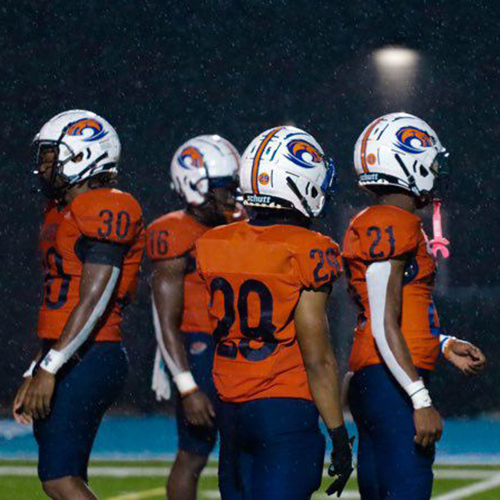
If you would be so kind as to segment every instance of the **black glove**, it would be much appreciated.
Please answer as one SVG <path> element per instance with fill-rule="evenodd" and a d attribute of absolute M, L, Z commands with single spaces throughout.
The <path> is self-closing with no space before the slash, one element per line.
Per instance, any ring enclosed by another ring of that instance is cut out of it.
<path fill-rule="evenodd" d="M 331 463 L 328 470 L 328 474 L 335 479 L 326 491 L 327 495 L 331 495 L 336 492 L 338 497 L 340 497 L 353 471 L 352 460 L 352 447 L 355 437 L 349 438 L 346 427 L 344 425 L 330 430 L 328 432 L 332 441 Z"/>

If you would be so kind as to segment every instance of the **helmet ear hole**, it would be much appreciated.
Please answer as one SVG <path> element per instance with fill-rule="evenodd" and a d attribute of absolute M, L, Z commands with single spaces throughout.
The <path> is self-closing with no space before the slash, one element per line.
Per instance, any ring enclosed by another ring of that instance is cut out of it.
<path fill-rule="evenodd" d="M 429 175 L 429 171 L 422 165 L 420 165 L 420 170 L 419 168 L 420 174 L 421 176 L 425 178 L 426 177 Z"/>
<path fill-rule="evenodd" d="M 311 195 L 314 199 L 315 198 L 317 197 L 319 193 L 316 187 L 314 185 L 311 190 Z"/>
<path fill-rule="evenodd" d="M 74 157 L 73 157 L 71 161 L 74 163 L 78 163 L 82 161 L 83 159 L 83 153 L 84 152 L 80 153 Z"/>

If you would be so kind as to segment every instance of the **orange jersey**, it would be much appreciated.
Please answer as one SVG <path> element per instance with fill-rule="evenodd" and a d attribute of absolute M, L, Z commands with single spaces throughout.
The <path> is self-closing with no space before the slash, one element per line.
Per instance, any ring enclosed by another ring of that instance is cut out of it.
<path fill-rule="evenodd" d="M 184 332 L 196 332 L 207 333 L 211 332 L 208 314 L 208 298 L 204 284 L 196 270 L 196 255 L 195 244 L 198 238 L 211 228 L 198 222 L 183 211 L 176 211 L 158 218 L 147 227 L 147 257 L 153 261 L 169 259 L 186 256 L 188 260 L 187 272 L 184 281 L 184 307 L 182 323 L 180 329 Z"/>
<path fill-rule="evenodd" d="M 95 336 L 96 341 L 121 341 L 120 325 L 122 309 L 131 299 L 136 289 L 139 269 L 145 242 L 141 208 L 132 196 L 116 189 L 100 188 L 79 195 L 68 205 L 61 209 L 51 203 L 46 210 L 40 237 L 40 247 L 42 255 L 42 265 L 45 275 L 43 302 L 39 313 L 38 334 L 39 338 L 54 339 L 59 338 L 70 315 L 79 300 L 79 289 L 83 266 L 81 255 L 82 244 L 86 239 L 105 241 L 126 245 L 129 249 L 124 258 L 121 275 L 117 287 L 117 292 L 114 296 L 105 320 Z"/>
<path fill-rule="evenodd" d="M 213 371 L 215 383 L 219 395 L 224 401 L 241 402 L 253 399 L 287 397 L 311 400 L 307 377 L 295 330 L 294 315 L 302 290 L 319 288 L 334 282 L 341 273 L 340 249 L 331 239 L 316 232 L 294 225 L 259 225 L 249 222 L 238 222 L 209 231 L 197 241 L 197 265 L 210 293 L 210 317 L 217 346 Z"/>
<path fill-rule="evenodd" d="M 345 235 L 343 255 L 350 294 L 359 309 L 358 318 L 350 361 L 350 369 L 355 372 L 366 366 L 383 362 L 378 352 L 371 330 L 370 313 L 366 280 L 366 271 L 371 262 L 386 260 L 400 256 L 407 256 L 408 260 L 404 275 L 401 326 L 402 333 L 409 348 L 414 364 L 423 369 L 433 370 L 439 351 L 439 323 L 432 299 L 436 269 L 427 238 L 422 228 L 422 222 L 418 216 L 394 206 L 378 205 L 366 209 L 353 218 Z"/>

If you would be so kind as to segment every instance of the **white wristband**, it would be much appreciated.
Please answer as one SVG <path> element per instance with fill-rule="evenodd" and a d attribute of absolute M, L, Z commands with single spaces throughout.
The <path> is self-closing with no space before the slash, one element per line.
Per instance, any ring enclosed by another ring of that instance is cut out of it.
<path fill-rule="evenodd" d="M 29 367 L 23 375 L 23 378 L 28 378 L 33 376 L 33 372 L 35 368 L 37 363 L 36 361 L 32 361 Z"/>
<path fill-rule="evenodd" d="M 440 345 L 440 350 L 443 355 L 447 358 L 448 358 L 447 353 L 447 349 L 450 345 L 450 341 L 455 340 L 456 340 L 456 337 L 441 334 L 439 337 Z"/>
<path fill-rule="evenodd" d="M 55 375 L 61 367 L 65 364 L 68 359 L 66 355 L 62 352 L 51 349 L 45 356 L 41 362 L 40 367 L 46 371 L 50 373 Z"/>
<path fill-rule="evenodd" d="M 430 397 L 429 393 L 424 384 L 423 380 L 418 380 L 408 385 L 405 389 L 408 394 L 412 400 L 413 406 L 415 410 L 426 408 L 432 406 L 432 401 Z"/>
<path fill-rule="evenodd" d="M 195 381 L 193 377 L 191 372 L 185 371 L 174 376 L 173 379 L 181 396 L 187 395 L 198 390 L 198 386 Z"/>

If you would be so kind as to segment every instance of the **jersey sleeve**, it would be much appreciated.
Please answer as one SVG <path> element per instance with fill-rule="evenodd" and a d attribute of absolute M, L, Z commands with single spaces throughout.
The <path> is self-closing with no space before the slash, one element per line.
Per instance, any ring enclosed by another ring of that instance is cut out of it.
<path fill-rule="evenodd" d="M 146 251 L 148 258 L 154 261 L 161 260 L 165 260 L 183 256 L 194 247 L 198 234 L 194 234 L 193 228 L 190 227 L 189 221 L 167 216 L 156 220 L 148 226 L 146 233 Z"/>
<path fill-rule="evenodd" d="M 299 278 L 303 287 L 307 289 L 318 289 L 324 286 L 330 286 L 342 275 L 342 266 L 341 253 L 338 245 L 330 238 L 318 233 L 313 233 L 308 237 L 303 237 L 295 257 L 297 264 Z"/>
<path fill-rule="evenodd" d="M 398 213 L 379 215 L 375 214 L 363 217 L 349 226 L 345 237 L 343 253 L 345 258 L 358 258 L 367 262 L 387 260 L 405 255 L 416 251 L 422 235 L 420 219 L 412 214 L 403 214 Z"/>
<path fill-rule="evenodd" d="M 141 206 L 131 195 L 117 190 L 96 190 L 77 197 L 72 204 L 71 209 L 72 216 L 82 234 L 88 238 L 126 245 L 131 245 L 141 231 L 143 226 Z"/>

